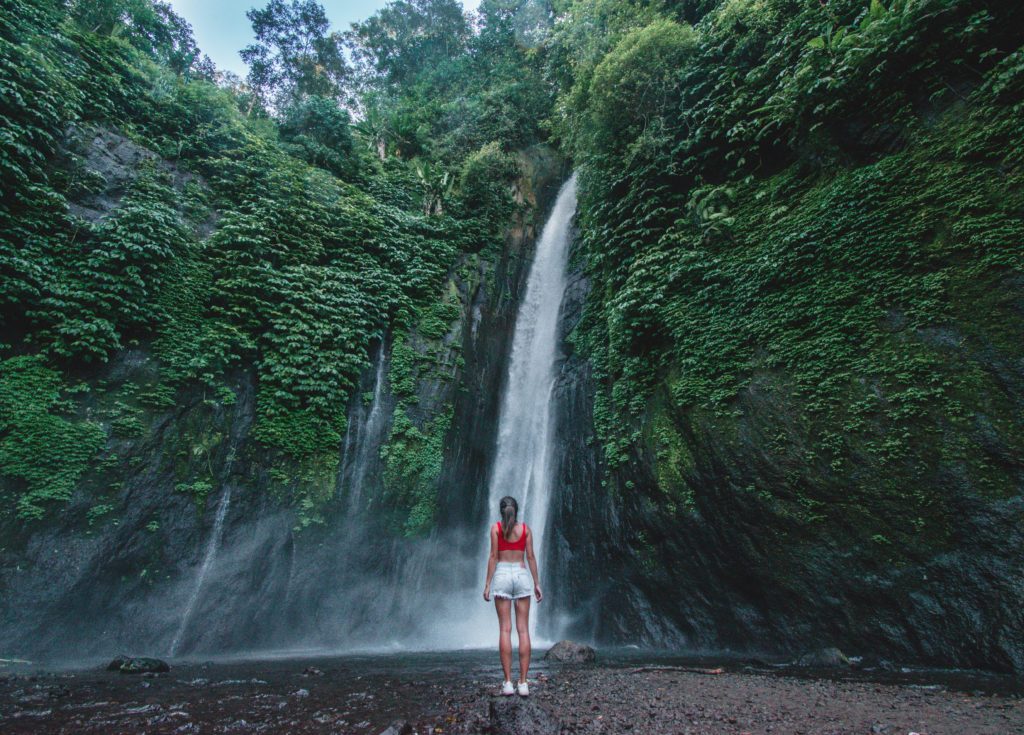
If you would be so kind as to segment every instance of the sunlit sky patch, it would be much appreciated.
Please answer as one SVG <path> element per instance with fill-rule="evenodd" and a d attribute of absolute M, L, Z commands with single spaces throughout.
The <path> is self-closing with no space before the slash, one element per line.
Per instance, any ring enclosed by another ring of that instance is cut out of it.
<path fill-rule="evenodd" d="M 233 72 L 241 76 L 245 76 L 246 68 L 238 54 L 239 50 L 253 42 L 253 35 L 251 26 L 245 14 L 252 7 L 264 7 L 267 0 L 168 0 L 173 9 L 192 25 L 196 41 L 202 52 L 209 55 L 219 69 Z M 351 23 L 365 20 L 386 4 L 387 0 L 320 0 L 331 22 L 333 30 L 347 30 Z M 460 0 L 467 11 L 475 10 L 480 0 Z"/>

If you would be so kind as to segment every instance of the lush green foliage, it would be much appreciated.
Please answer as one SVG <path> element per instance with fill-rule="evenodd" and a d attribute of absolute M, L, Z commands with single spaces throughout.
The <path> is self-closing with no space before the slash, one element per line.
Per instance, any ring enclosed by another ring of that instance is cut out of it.
<path fill-rule="evenodd" d="M 1022 83 L 1020 13 L 1011 3 L 977 7 L 949 0 L 815 2 L 748 0 L 635 8 L 597 0 L 573 5 L 557 34 L 575 68 L 556 127 L 581 164 L 582 255 L 594 284 L 593 298 L 573 339 L 595 364 L 602 385 L 594 415 L 612 467 L 645 455 L 652 460 L 664 503 L 675 512 L 692 512 L 699 490 L 690 443 L 712 431 L 725 443 L 756 442 L 772 466 L 788 468 L 782 482 L 749 487 L 769 511 L 805 527 L 852 528 L 854 543 L 871 542 L 885 558 L 946 543 L 949 507 L 941 473 L 955 474 L 971 491 L 1004 494 L 1018 490 L 1020 479 L 992 447 L 1020 447 L 1024 431 L 996 366 L 1020 360 L 1019 313 L 1014 311 L 1022 269 Z M 671 69 L 630 61 L 656 49 L 679 54 Z M 580 22 L 596 23 L 604 32 L 581 38 Z M 626 89 L 641 103 L 624 106 Z"/>
<path fill-rule="evenodd" d="M 281 140 L 288 144 L 287 149 L 294 156 L 326 170 L 343 179 L 351 180 L 357 172 L 358 160 L 353 154 L 353 141 L 350 129 L 350 117 L 347 111 L 339 108 L 335 101 L 325 97 L 310 97 L 288 108 L 280 129 Z"/>
<path fill-rule="evenodd" d="M 253 8 L 246 12 L 256 36 L 256 42 L 241 51 L 242 58 L 250 67 L 248 78 L 250 84 L 265 101 L 272 97 L 281 108 L 303 103 L 307 98 L 325 97 L 335 99 L 343 95 L 343 83 L 349 72 L 338 33 L 327 34 L 330 23 L 322 6 L 314 0 L 271 0 L 263 10 Z"/>
<path fill-rule="evenodd" d="M 212 83 L 213 72 L 201 63 L 187 25 L 160 2 L 121 0 L 66 5 L 55 0 L 17 0 L 5 14 L 2 41 L 4 107 L 0 159 L 5 191 L 0 218 L 0 292 L 6 363 L 14 371 L 13 353 L 42 351 L 37 364 L 75 368 L 83 361 L 105 361 L 127 347 L 143 346 L 160 360 L 160 378 L 130 401 L 152 411 L 173 406 L 177 390 L 205 383 L 210 394 L 233 394 L 222 382 L 241 367 L 257 373 L 255 438 L 269 449 L 270 475 L 305 504 L 302 517 L 313 522 L 330 491 L 349 398 L 367 362 L 367 346 L 383 334 L 416 330 L 429 340 L 441 338 L 459 311 L 444 281 L 459 252 L 477 252 L 491 244 L 511 210 L 510 183 L 518 173 L 510 149 L 540 136 L 535 118 L 525 128 L 518 123 L 533 110 L 539 119 L 552 94 L 533 95 L 541 85 L 539 63 L 515 67 L 524 57 L 514 46 L 489 58 L 472 52 L 468 25 L 459 12 L 440 35 L 381 64 L 368 62 L 361 79 L 364 117 L 357 126 L 337 101 L 353 96 L 339 43 L 317 3 L 273 3 L 250 14 L 258 40 L 248 51 L 253 64 L 252 88 Z M 88 435 L 59 471 L 44 463 L 33 473 L 23 463 L 38 431 L 11 412 L 3 442 L 5 475 L 23 481 L 23 514 L 37 515 L 45 498 L 65 498 L 106 432 L 77 418 L 53 418 L 57 399 L 39 399 L 26 417 L 53 422 L 55 447 L 78 431 Z M 452 7 L 430 2 L 392 7 L 373 23 L 406 23 L 413 11 L 430 18 L 451 15 Z M 108 418 L 111 440 L 135 441 L 144 428 L 136 410 Z M 429 520 L 426 481 L 436 461 L 424 461 L 409 502 L 419 509 L 410 533 Z M 137 172 L 98 161 L 95 134 L 141 161 Z M 203 505 L 213 479 L 182 470 L 179 485 Z M 402 63 L 431 69 L 420 86 L 390 87 Z M 423 439 L 434 453 L 445 433 L 437 416 Z M 181 431 L 202 448 L 216 435 L 199 426 Z M 356 33 L 364 61 L 384 51 Z M 470 118 L 460 112 L 467 99 L 476 105 Z M 123 194 L 108 178 L 126 176 Z M 47 472 L 57 478 L 48 488 L 40 484 Z M 424 63 L 428 57 L 444 64 L 444 71 Z M 375 109 L 384 123 L 373 127 Z M 356 144 L 353 131 L 370 145 Z"/>
<path fill-rule="evenodd" d="M 187 257 L 188 235 L 179 221 L 176 192 L 150 170 L 143 169 L 116 214 L 96 224 L 77 248 L 69 247 L 60 252 L 61 262 L 54 263 L 60 271 L 49 283 L 37 318 L 46 325 L 39 335 L 56 355 L 106 360 L 113 351 L 122 348 L 131 337 L 149 332 L 167 317 L 159 304 L 161 294 L 169 285 L 166 263 Z"/>
<path fill-rule="evenodd" d="M 43 515 L 49 502 L 68 500 L 92 458 L 107 438 L 105 431 L 94 422 L 69 420 L 67 414 L 73 411 L 73 403 L 61 395 L 65 385 L 61 375 L 48 367 L 39 356 L 20 356 L 0 362 L 0 473 L 8 479 L 4 484 L 2 514 L 13 512 L 22 518 L 36 519 Z"/>
<path fill-rule="evenodd" d="M 107 36 L 123 37 L 135 48 L 179 74 L 194 72 L 204 76 L 212 73 L 212 64 L 208 58 L 200 60 L 200 53 L 192 36 L 192 30 L 188 23 L 174 12 L 167 2 L 144 0 L 74 0 L 68 3 L 71 16 L 82 30 Z"/>
<path fill-rule="evenodd" d="M 411 82 L 416 75 L 431 74 L 431 69 L 454 58 L 464 49 L 469 33 L 469 27 L 460 5 L 456 0 L 395 0 L 363 23 L 356 24 L 353 32 L 357 57 L 375 72 L 384 76 L 389 83 L 401 84 Z"/>
<path fill-rule="evenodd" d="M 436 495 L 444 451 L 444 444 L 452 417 L 451 409 L 436 416 L 422 431 L 411 421 L 404 407 L 400 406 L 394 413 L 391 436 L 383 451 L 385 495 L 382 500 L 390 510 L 396 530 L 409 537 L 424 535 L 433 527 L 437 507 Z"/>
<path fill-rule="evenodd" d="M 0 327 L 2 331 L 0 460 L 20 514 L 38 518 L 47 500 L 67 498 L 104 442 L 129 444 L 145 437 L 144 411 L 169 409 L 180 391 L 205 391 L 212 411 L 234 411 L 239 371 L 254 371 L 259 471 L 297 501 L 299 526 L 323 521 L 351 397 L 368 365 L 367 348 L 392 335 L 390 389 L 399 402 L 384 455 L 384 497 L 391 531 L 415 537 L 431 527 L 451 406 L 419 406 L 418 387 L 452 379 L 461 360 L 449 336 L 470 284 L 457 267 L 491 255 L 514 207 L 510 186 L 528 169 L 525 148 L 550 140 L 572 155 L 581 171 L 580 248 L 593 290 L 574 339 L 601 381 L 594 416 L 610 464 L 625 491 L 636 492 L 628 463 L 649 459 L 658 489 L 640 488 L 674 515 L 700 512 L 698 437 L 756 445 L 781 478 L 740 482 L 767 511 L 803 529 L 843 529 L 887 559 L 946 544 L 949 512 L 941 472 L 973 491 L 1003 496 L 1021 482 L 1001 448 L 1024 444 L 1016 394 L 999 375 L 1022 354 L 1019 337 L 1024 91 L 1021 11 L 1015 3 L 944 0 L 580 0 L 553 4 L 483 1 L 474 27 L 452 0 L 398 0 L 346 34 L 333 33 L 318 3 L 274 1 L 248 15 L 254 26 L 249 86 L 218 77 L 200 60 L 187 26 L 166 5 L 145 0 L 15 0 L 0 30 L 0 175 Z M 160 377 L 134 393 L 111 396 L 100 428 L 62 395 L 63 377 L 138 345 L 159 359 Z M 209 468 L 228 440 L 210 416 L 183 430 L 174 481 L 202 507 L 217 483 Z M 93 134 L 127 146 L 141 163 L 130 176 L 97 162 Z M 87 520 L 95 523 L 110 512 L 104 499 Z"/>

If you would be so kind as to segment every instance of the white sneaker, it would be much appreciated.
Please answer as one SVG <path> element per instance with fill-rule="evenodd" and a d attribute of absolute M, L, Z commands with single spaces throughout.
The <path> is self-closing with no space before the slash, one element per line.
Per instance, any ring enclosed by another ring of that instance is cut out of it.
<path fill-rule="evenodd" d="M 502 690 L 502 695 L 509 696 L 515 693 L 515 690 L 513 686 L 512 682 L 507 680 L 503 683 Z"/>
<path fill-rule="evenodd" d="M 529 695 L 529 688 L 527 682 L 524 681 L 517 684 L 517 691 L 519 695 L 524 697 Z"/>

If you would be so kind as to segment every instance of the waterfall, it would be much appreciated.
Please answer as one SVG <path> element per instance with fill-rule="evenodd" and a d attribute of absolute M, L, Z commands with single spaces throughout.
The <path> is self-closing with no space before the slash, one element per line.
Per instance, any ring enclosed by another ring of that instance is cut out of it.
<path fill-rule="evenodd" d="M 193 589 L 181 619 L 179 627 L 171 644 L 169 654 L 172 656 L 176 655 L 182 638 L 187 628 L 195 607 L 200 597 L 204 582 L 210 568 L 216 556 L 221 540 L 225 518 L 230 505 L 232 488 L 226 482 L 217 508 L 214 524 L 204 558 L 197 575 Z M 233 457 L 233 450 L 227 461 L 227 466 L 230 467 Z"/>
<path fill-rule="evenodd" d="M 521 510 L 521 518 L 533 530 L 535 554 L 538 558 L 541 581 L 547 579 L 543 551 L 551 493 L 552 431 L 554 420 L 551 397 L 557 371 L 559 313 L 566 287 L 568 254 L 571 237 L 571 224 L 576 205 L 576 174 L 562 186 L 551 214 L 542 231 L 528 276 L 525 294 L 516 319 L 507 381 L 499 417 L 497 448 L 488 494 L 488 525 L 497 518 L 499 499 L 507 494 L 515 497 Z"/>
<path fill-rule="evenodd" d="M 365 586 L 374 590 L 368 608 L 375 611 L 370 626 L 388 636 L 396 649 L 402 647 L 441 649 L 495 647 L 498 631 L 493 603 L 484 603 L 482 596 L 488 551 L 488 526 L 497 519 L 499 499 L 508 493 L 516 497 L 522 511 L 520 516 L 532 529 L 542 585 L 549 579 L 542 548 L 551 494 L 551 463 L 554 420 L 551 397 L 557 369 L 560 309 L 566 287 L 568 251 L 572 218 L 576 207 L 576 181 L 574 176 L 563 186 L 539 238 L 515 324 L 506 381 L 499 416 L 496 451 L 488 493 L 485 525 L 431 534 L 431 538 L 407 549 L 386 585 L 379 580 L 347 580 L 350 591 Z M 429 617 L 424 615 L 425 600 L 430 600 Z M 531 627 L 535 626 L 537 615 L 531 614 Z"/>
<path fill-rule="evenodd" d="M 369 471 L 376 459 L 376 450 L 380 445 L 380 434 L 384 427 L 385 419 L 382 403 L 382 397 L 385 375 L 385 340 L 382 338 L 376 358 L 374 388 L 369 413 L 361 432 L 358 423 L 355 444 L 355 455 L 349 479 L 350 495 L 349 503 L 351 508 L 357 506 Z M 347 434 L 345 450 L 347 454 Z"/>
<path fill-rule="evenodd" d="M 488 527 L 496 518 L 499 497 L 510 493 L 519 501 L 522 519 L 532 527 L 542 584 L 552 579 L 543 552 L 552 486 L 554 423 L 552 396 L 559 354 L 559 316 L 566 285 L 571 223 L 575 210 L 575 176 L 564 184 L 539 236 L 515 322 L 499 414 L 486 517 L 457 528 L 434 528 L 427 538 L 387 542 L 379 536 L 361 505 L 373 498 L 380 468 L 378 453 L 388 429 L 387 352 L 383 338 L 375 356 L 372 401 L 353 403 L 340 456 L 339 487 L 347 488 L 343 518 L 332 537 L 305 552 L 314 555 L 298 566 L 290 564 L 284 587 L 290 613 L 304 624 L 292 634 L 292 646 L 349 651 L 361 647 L 448 649 L 494 647 L 498 633 L 493 603 L 485 603 L 481 595 L 487 559 Z M 195 608 L 201 608 L 204 581 L 216 557 L 231 494 L 225 484 L 210 541 L 170 653 L 176 654 L 186 635 Z M 531 628 L 538 618 L 531 614 Z"/>

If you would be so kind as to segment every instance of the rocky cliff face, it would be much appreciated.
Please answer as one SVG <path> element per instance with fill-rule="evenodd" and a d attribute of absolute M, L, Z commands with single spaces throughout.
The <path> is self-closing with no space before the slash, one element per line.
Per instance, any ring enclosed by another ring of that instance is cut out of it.
<path fill-rule="evenodd" d="M 501 394 L 514 320 L 535 237 L 565 170 L 553 155 L 532 152 L 521 188 L 520 211 L 493 249 L 459 255 L 435 309 L 407 333 L 386 334 L 366 347 L 370 366 L 350 401 L 347 434 L 327 466 L 288 461 L 251 440 L 256 398 L 254 373 L 240 369 L 218 390 L 189 385 L 170 396 L 160 393 L 155 359 L 145 344 L 100 367 L 78 366 L 70 380 L 80 385 L 73 422 L 88 418 L 110 429 L 99 460 L 76 481 L 71 501 L 47 522 L 0 527 L 0 650 L 53 661 L 128 653 L 194 655 L 289 647 L 345 648 L 425 641 L 416 595 L 427 594 L 442 551 L 452 579 L 476 578 L 479 539 L 462 531 L 482 525 Z M 778 375 L 763 375 L 743 389 L 731 414 L 670 410 L 671 401 L 651 400 L 640 423 L 641 447 L 611 471 L 594 429 L 595 381 L 591 365 L 574 351 L 570 337 L 588 300 L 590 285 L 579 266 L 572 274 L 562 313 L 562 355 L 556 388 L 556 466 L 548 551 L 542 569 L 548 600 L 541 633 L 599 642 L 786 653 L 835 644 L 846 652 L 934 664 L 1024 672 L 1024 523 L 1024 503 L 1018 496 L 986 497 L 969 481 L 970 470 L 953 460 L 938 464 L 933 479 L 949 503 L 941 538 L 923 539 L 911 555 L 887 555 L 878 538 L 866 544 L 853 514 L 847 526 L 809 524 L 799 508 L 787 515 L 758 488 L 845 487 L 822 466 L 800 462 L 801 405 Z M 97 218 L 115 210 L 135 166 L 152 155 L 109 130 L 80 137 L 89 169 L 102 172 L 106 184 L 73 204 L 80 217 Z M 1023 410 L 1024 365 L 970 333 L 967 323 L 959 331 L 907 333 L 990 375 L 1018 414 Z M 994 465 L 1010 477 L 1021 472 L 1020 451 L 979 414 L 976 432 Z M 882 501 L 871 508 L 896 529 L 905 521 Z M 1020 283 L 1005 283 L 1008 303 L 1020 313 Z M 298 502 L 280 489 L 291 482 L 312 488 Z M 202 182 L 168 169 L 179 186 Z M 778 451 L 779 437 L 789 437 L 792 451 Z"/>
<path fill-rule="evenodd" d="M 800 400 L 785 390 L 785 378 L 764 375 L 742 390 L 731 412 L 669 410 L 670 400 L 650 401 L 641 420 L 641 449 L 612 471 L 607 468 L 592 426 L 594 385 L 590 367 L 567 347 L 559 386 L 561 459 L 554 527 L 558 542 L 553 561 L 571 604 L 560 604 L 564 619 L 575 636 L 614 642 L 797 655 L 806 650 L 836 645 L 849 654 L 939 666 L 979 668 L 1019 674 L 1024 668 L 1024 558 L 1021 553 L 1024 498 L 985 491 L 962 456 L 938 461 L 918 490 L 896 482 L 900 492 L 940 495 L 948 505 L 938 537 L 916 528 L 895 497 L 873 483 L 866 458 L 856 476 L 838 476 L 823 465 L 807 430 Z M 967 322 L 940 335 L 927 331 L 905 336 L 948 352 L 948 360 L 992 376 L 1002 395 L 981 408 L 968 436 L 984 444 L 992 467 L 1009 479 L 1020 477 L 1020 451 L 1006 422 L 990 414 L 1005 398 L 1018 414 L 1024 406 L 1024 365 L 1005 350 L 974 336 L 976 328 Z M 834 487 L 832 515 L 813 517 L 803 508 L 783 508 L 776 496 L 797 485 L 807 497 Z M 566 307 L 565 331 L 571 331 L 587 293 L 586 279 L 577 273 Z M 1003 283 L 998 297 L 1022 315 L 1019 283 Z M 884 524 L 898 545 L 863 530 L 869 524 Z M 798 445 L 792 452 L 779 452 L 780 440 Z M 957 434 L 948 426 L 945 442 Z M 757 489 L 772 488 L 775 498 Z"/>
<path fill-rule="evenodd" d="M 637 578 L 658 617 L 682 633 L 688 646 L 793 652 L 835 644 L 850 653 L 944 666 L 978 667 L 1009 672 L 1022 671 L 1024 563 L 1020 555 L 1022 498 L 989 498 L 964 482 L 954 466 L 938 468 L 949 504 L 948 535 L 941 546 L 897 561 L 858 540 L 853 517 L 847 530 L 817 527 L 778 515 L 752 488 L 785 485 L 789 465 L 765 450 L 775 436 L 793 431 L 789 423 L 798 408 L 770 391 L 751 386 L 741 397 L 738 420 L 725 426 L 711 417 L 675 417 L 690 457 L 685 477 L 694 499 L 693 511 L 673 517 L 663 512 L 644 512 L 665 503 L 654 456 L 641 458 L 623 475 L 636 484 L 639 499 L 621 513 L 623 525 L 643 533 L 642 543 L 633 543 Z M 895 509 L 889 522 L 904 523 Z"/>
<path fill-rule="evenodd" d="M 290 460 L 252 440 L 257 386 L 252 371 L 239 370 L 217 391 L 193 385 L 163 396 L 157 381 L 158 363 L 146 345 L 120 353 L 104 367 L 75 367 L 69 383 L 80 385 L 71 424 L 87 419 L 111 430 L 96 462 L 76 480 L 71 500 L 43 521 L 25 524 L 8 519 L 0 530 L 0 649 L 28 658 L 63 662 L 125 652 L 183 656 L 298 646 L 346 649 L 422 636 L 410 587 L 424 584 L 423 568 L 416 566 L 440 536 L 482 519 L 503 371 L 522 283 L 536 234 L 565 169 L 553 154 L 537 148 L 522 155 L 528 174 L 520 184 L 520 207 L 505 233 L 481 253 L 459 255 L 436 309 L 406 334 L 388 334 L 367 347 L 371 363 L 350 403 L 348 431 L 329 467 Z M 155 157 L 116 132 L 100 129 L 74 135 L 85 166 L 106 182 L 72 204 L 79 216 L 96 219 L 115 211 L 138 163 Z M 298 501 L 280 489 L 296 482 L 310 488 Z M 182 173 L 176 184 L 202 183 Z"/>

